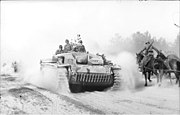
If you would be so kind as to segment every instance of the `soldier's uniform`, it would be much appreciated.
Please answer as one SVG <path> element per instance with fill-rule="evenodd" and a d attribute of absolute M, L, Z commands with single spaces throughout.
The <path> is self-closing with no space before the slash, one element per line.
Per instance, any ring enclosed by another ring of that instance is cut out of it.
<path fill-rule="evenodd" d="M 144 55 L 145 53 L 145 55 L 143 59 L 142 60 L 140 66 L 141 64 L 141 69 L 145 66 L 146 66 L 147 63 L 153 58 L 154 58 L 154 54 L 153 50 L 154 50 L 158 53 L 160 52 L 153 46 L 151 46 L 153 45 L 149 43 L 151 42 L 146 42 L 145 45 L 146 43 L 146 47 L 139 53 L 141 53 L 145 51 Z"/>
<path fill-rule="evenodd" d="M 55 52 L 56 56 L 58 54 L 64 53 L 64 51 L 60 49 L 56 50 L 56 54 Z"/>
<path fill-rule="evenodd" d="M 77 47 L 77 51 L 80 52 L 86 52 L 85 47 L 84 45 L 78 45 Z"/>
<path fill-rule="evenodd" d="M 59 49 L 57 51 L 56 49 L 55 55 L 60 54 L 65 52 L 62 50 L 62 45 L 59 45 Z"/>
<path fill-rule="evenodd" d="M 82 44 L 82 40 L 80 40 L 79 43 L 75 49 L 77 52 L 86 52 L 85 46 Z"/>
<path fill-rule="evenodd" d="M 67 53 L 67 52 L 72 50 L 72 47 L 70 43 L 69 45 L 69 40 L 64 41 L 66 42 L 66 45 L 64 47 L 64 52 Z"/>
<path fill-rule="evenodd" d="M 67 53 L 67 52 L 72 50 L 71 44 L 66 44 L 64 47 L 64 52 Z"/>
<path fill-rule="evenodd" d="M 77 36 L 77 42 L 78 44 L 81 40 L 82 41 L 79 33 Z"/>

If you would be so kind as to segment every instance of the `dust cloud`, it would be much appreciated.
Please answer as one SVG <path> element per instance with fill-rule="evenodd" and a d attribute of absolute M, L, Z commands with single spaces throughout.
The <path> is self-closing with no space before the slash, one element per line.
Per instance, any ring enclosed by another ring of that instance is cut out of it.
<path fill-rule="evenodd" d="M 136 63 L 136 57 L 130 53 L 123 51 L 125 52 L 121 52 L 116 58 L 115 60 L 114 58 L 115 63 L 121 66 L 121 69 L 120 74 L 122 78 L 123 84 L 121 85 L 127 89 L 134 91 L 141 90 L 144 88 L 144 83 L 143 78 L 141 73 L 139 72 L 138 67 Z"/>
<path fill-rule="evenodd" d="M 45 72 L 41 72 L 39 68 L 39 71 L 37 67 L 36 69 L 27 71 L 25 74 L 26 74 L 24 78 L 24 81 L 28 83 L 30 83 L 34 85 L 42 88 L 46 88 L 50 90 L 52 90 L 52 91 L 57 89 L 57 83 L 55 81 L 57 80 L 56 76 L 57 72 L 54 70 L 55 71 L 51 70 L 49 70 L 47 69 L 45 74 Z"/>
<path fill-rule="evenodd" d="M 34 70 L 30 70 L 25 73 L 24 81 L 27 83 L 29 83 L 36 86 L 40 88 L 47 89 L 55 93 L 59 93 L 59 92 L 63 93 L 67 93 L 69 92 L 68 87 L 68 82 L 66 77 L 66 73 L 67 74 L 65 69 L 61 68 L 62 69 L 58 69 L 55 67 L 44 67 L 43 69 L 37 68 L 32 69 Z"/>

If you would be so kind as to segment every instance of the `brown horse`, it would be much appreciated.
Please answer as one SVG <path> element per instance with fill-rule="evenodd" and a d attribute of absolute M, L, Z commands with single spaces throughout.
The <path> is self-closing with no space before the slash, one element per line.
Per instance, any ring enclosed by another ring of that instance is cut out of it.
<path fill-rule="evenodd" d="M 166 68 L 163 69 L 165 70 L 164 73 L 169 73 L 170 76 L 170 80 L 171 78 L 171 74 L 170 73 L 174 73 L 176 77 L 176 85 L 179 81 L 179 87 L 180 85 L 180 60 L 176 55 L 172 54 L 171 54 L 166 57 L 163 53 L 159 53 L 157 56 L 157 58 L 163 61 L 164 63 L 165 66 L 166 64 Z M 171 70 L 166 70 L 168 69 L 167 64 L 168 64 Z"/>
<path fill-rule="evenodd" d="M 157 63 L 163 63 L 159 61 L 153 57 L 152 56 L 150 60 L 143 68 L 142 74 L 145 76 L 145 86 L 147 86 L 147 79 L 148 79 L 150 83 L 151 81 L 150 76 L 151 78 L 152 73 L 156 75 L 157 77 L 159 75 L 157 70 L 161 69 L 160 68 L 159 64 Z M 139 53 L 137 54 L 136 52 L 137 65 L 138 63 L 140 67 L 141 60 L 145 57 L 144 56 L 142 53 Z"/>

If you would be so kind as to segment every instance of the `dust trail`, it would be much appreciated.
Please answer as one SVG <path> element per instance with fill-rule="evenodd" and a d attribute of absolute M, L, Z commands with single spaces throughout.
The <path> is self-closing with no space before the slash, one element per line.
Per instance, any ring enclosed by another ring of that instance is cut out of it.
<path fill-rule="evenodd" d="M 9 75 L 13 73 L 13 67 L 12 69 L 11 64 L 7 63 L 5 63 L 1 65 L 0 70 L 0 75 Z"/>
<path fill-rule="evenodd" d="M 66 71 L 65 70 L 61 68 L 62 69 L 58 69 L 54 67 L 45 67 L 42 69 L 41 69 L 37 67 L 32 70 L 28 69 L 28 71 L 26 71 L 24 80 L 26 82 L 34 85 L 40 88 L 43 88 L 51 91 L 55 93 L 67 93 L 70 92 L 66 89 L 68 89 L 68 83 L 66 75 Z"/>
<path fill-rule="evenodd" d="M 58 69 L 55 67 L 44 67 L 42 70 L 39 63 L 35 63 L 31 60 L 26 61 L 22 60 L 20 61 L 18 61 L 18 72 L 16 73 L 14 73 L 13 69 L 10 62 L 8 63 L 3 63 L 5 64 L 1 65 L 1 69 L 0 74 L 3 75 L 10 75 L 14 77 L 19 77 L 25 84 L 28 83 L 29 83 L 40 88 L 43 88 L 51 91 L 55 93 L 68 93 L 69 91 L 68 83 L 66 74 L 67 74 L 66 70 L 64 68 L 60 68 Z"/>
<path fill-rule="evenodd" d="M 128 52 L 122 52 L 122 54 L 121 52 L 115 60 L 115 62 L 121 66 L 122 70 L 120 72 L 121 77 L 122 75 L 123 86 L 124 84 L 126 88 L 132 90 L 136 91 L 138 90 L 142 90 L 144 87 L 144 82 L 142 78 L 142 76 L 139 72 L 138 67 L 136 63 L 136 59 L 135 56 Z"/>
<path fill-rule="evenodd" d="M 36 67 L 32 70 L 28 69 L 28 71 L 26 71 L 24 81 L 31 84 L 35 85 L 35 86 L 49 90 L 55 93 L 62 92 L 64 92 L 60 90 L 64 89 L 66 88 L 62 88 L 66 85 L 59 84 L 60 82 L 59 80 L 62 75 L 60 71 L 56 68 L 50 67 L 46 67 L 41 70 L 39 70 L 41 69 Z M 65 76 L 66 75 L 62 76 L 65 77 Z"/>

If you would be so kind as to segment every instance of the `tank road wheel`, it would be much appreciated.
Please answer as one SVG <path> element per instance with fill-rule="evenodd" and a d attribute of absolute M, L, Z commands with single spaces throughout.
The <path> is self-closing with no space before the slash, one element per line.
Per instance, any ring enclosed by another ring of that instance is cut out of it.
<path fill-rule="evenodd" d="M 119 71 L 120 70 L 113 70 L 114 74 L 114 83 L 112 87 L 112 90 L 115 91 L 119 89 L 120 89 L 121 85 L 121 77 Z"/>
<path fill-rule="evenodd" d="M 77 93 L 82 92 L 82 85 L 76 84 L 69 84 L 70 91 L 73 93 Z"/>

